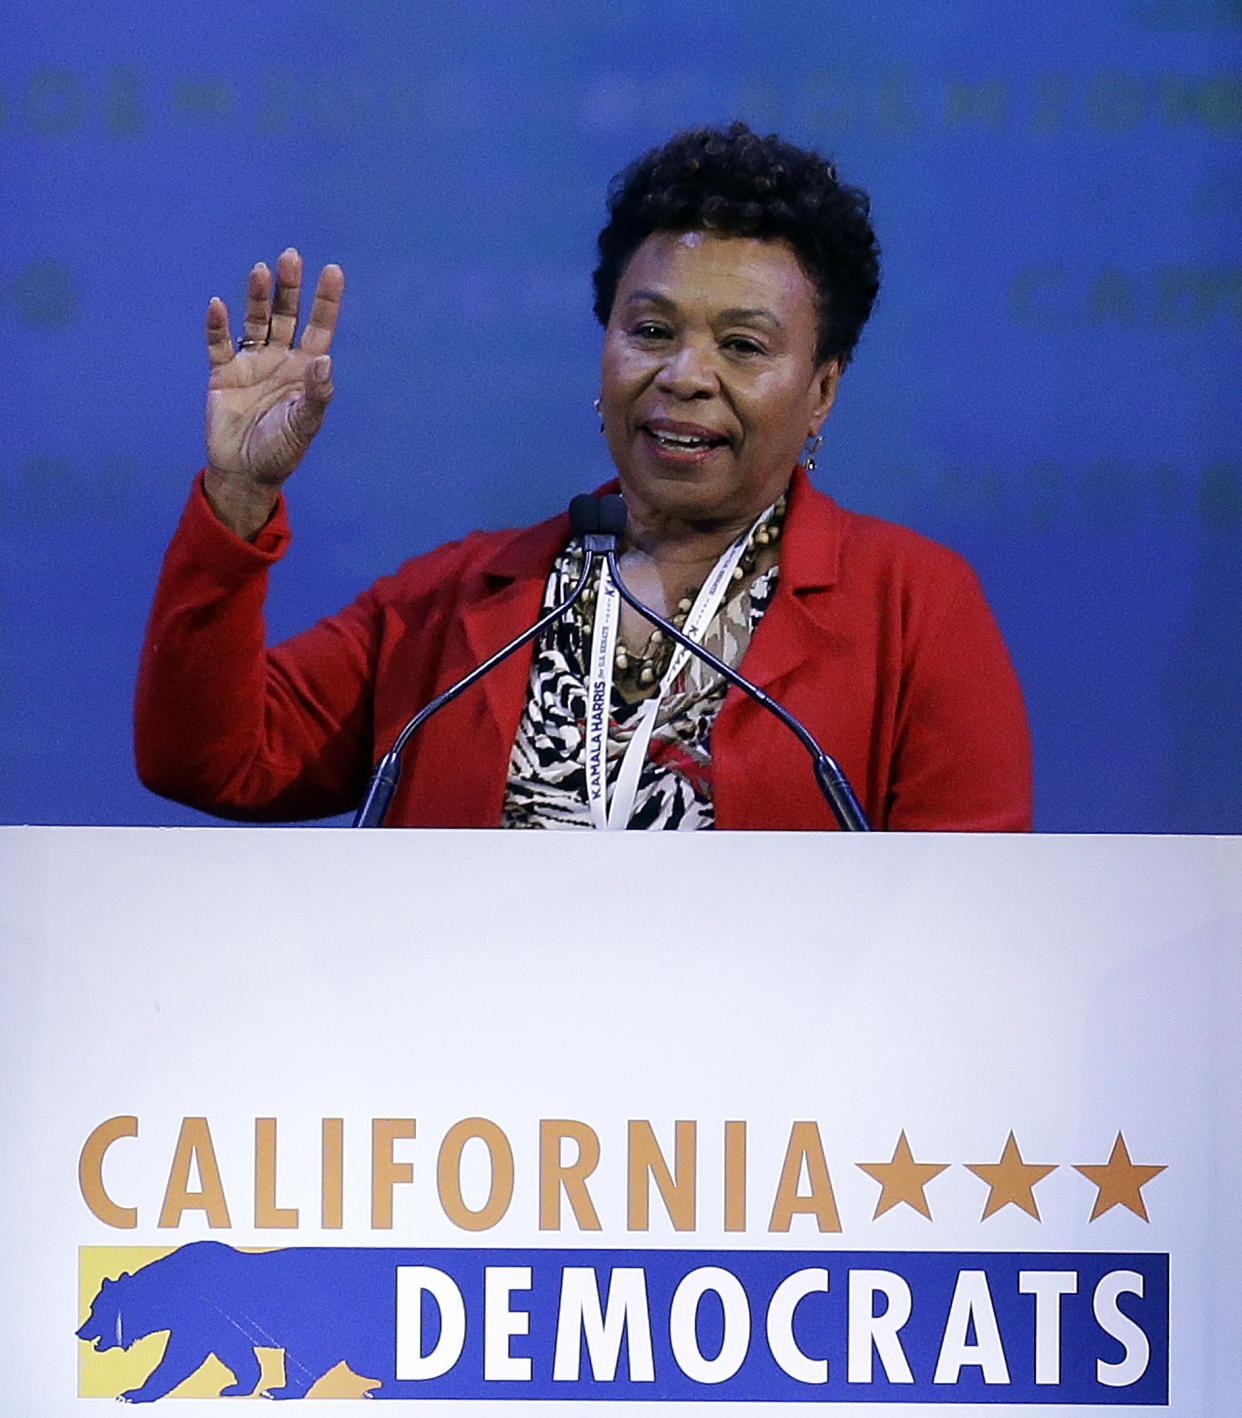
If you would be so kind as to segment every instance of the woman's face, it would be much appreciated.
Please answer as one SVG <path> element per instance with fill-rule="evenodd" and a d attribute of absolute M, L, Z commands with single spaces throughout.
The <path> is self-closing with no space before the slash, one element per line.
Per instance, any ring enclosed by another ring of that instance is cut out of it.
<path fill-rule="evenodd" d="M 672 519 L 696 523 L 745 524 L 777 498 L 786 485 L 807 437 L 817 431 L 833 402 L 841 368 L 839 360 L 817 365 L 814 353 L 818 330 L 814 291 L 790 247 L 783 242 L 695 233 L 659 233 L 651 234 L 635 252 L 621 278 L 605 334 L 601 376 L 601 404 L 606 435 L 632 517 L 651 523 Z"/>

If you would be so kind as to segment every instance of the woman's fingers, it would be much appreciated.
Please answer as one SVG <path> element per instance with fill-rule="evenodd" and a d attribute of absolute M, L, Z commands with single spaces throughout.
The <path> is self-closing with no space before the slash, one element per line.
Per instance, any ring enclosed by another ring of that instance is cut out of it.
<path fill-rule="evenodd" d="M 283 251 L 278 259 L 275 283 L 268 265 L 259 261 L 251 270 L 248 281 L 243 340 L 240 345 L 266 345 L 291 348 L 297 329 L 303 268 L 302 257 L 292 246 Z M 340 266 L 331 263 L 321 271 L 310 317 L 299 345 L 304 353 L 312 356 L 328 352 L 335 329 L 344 282 Z M 224 356 L 213 351 L 213 361 L 221 363 Z"/>
<path fill-rule="evenodd" d="M 297 326 L 302 276 L 302 258 L 295 248 L 288 248 L 278 257 L 276 288 L 271 309 L 270 342 L 277 345 L 292 346 Z"/>
<path fill-rule="evenodd" d="M 307 367 L 304 382 L 304 392 L 308 401 L 324 406 L 331 400 L 334 390 L 332 379 L 332 361 L 330 355 L 321 355 L 312 360 Z"/>
<path fill-rule="evenodd" d="M 272 314 L 271 299 L 271 272 L 265 263 L 259 262 L 251 270 L 248 281 L 244 328 L 244 341 L 264 344 L 268 338 Z"/>
<path fill-rule="evenodd" d="M 260 260 L 252 267 L 245 291 L 245 329 L 237 349 L 261 345 L 270 349 L 292 349 L 293 338 L 298 330 L 298 308 L 302 292 L 302 256 L 290 246 L 276 260 L 275 290 L 271 270 Z M 306 396 L 322 408 L 332 396 L 332 364 L 317 359 L 330 350 L 346 276 L 339 265 L 327 265 L 320 272 L 310 316 L 298 347 L 301 353 L 326 372 L 320 377 L 306 373 Z M 228 326 L 228 309 L 217 295 L 207 304 L 207 353 L 213 367 L 228 363 L 234 356 L 233 337 Z"/>
<path fill-rule="evenodd" d="M 303 397 L 295 402 L 289 413 L 290 429 L 296 442 L 304 448 L 308 445 L 321 426 L 327 406 L 333 394 L 330 356 L 322 355 L 311 361 L 306 370 Z"/>
<path fill-rule="evenodd" d="M 224 302 L 218 297 L 213 297 L 209 303 L 206 320 L 206 338 L 210 363 L 214 366 L 226 363 L 233 358 L 234 354 L 229 326 L 228 312 Z"/>
<path fill-rule="evenodd" d="M 300 344 L 301 351 L 313 356 L 327 353 L 330 348 L 337 321 L 344 285 L 344 275 L 339 265 L 329 263 L 321 271 L 309 320 L 303 332 Z"/>

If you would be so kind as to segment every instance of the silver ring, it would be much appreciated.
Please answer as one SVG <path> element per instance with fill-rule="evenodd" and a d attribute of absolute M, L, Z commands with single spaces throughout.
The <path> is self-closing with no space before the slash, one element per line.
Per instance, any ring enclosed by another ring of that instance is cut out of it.
<path fill-rule="evenodd" d="M 244 338 L 238 342 L 237 348 L 238 350 L 258 348 L 266 346 L 267 340 Z"/>

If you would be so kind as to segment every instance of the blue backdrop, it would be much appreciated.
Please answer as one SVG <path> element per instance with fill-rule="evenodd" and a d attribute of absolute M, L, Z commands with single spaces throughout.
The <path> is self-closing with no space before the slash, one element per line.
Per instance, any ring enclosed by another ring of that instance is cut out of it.
<path fill-rule="evenodd" d="M 296 543 L 275 577 L 269 624 L 278 637 L 337 607 L 406 556 L 470 529 L 538 520 L 607 471 L 594 413 L 599 333 L 590 313 L 590 271 L 608 176 L 680 126 L 739 117 L 834 155 L 845 177 L 869 188 L 885 258 L 882 296 L 829 423 L 816 481 L 847 505 L 904 522 L 964 552 L 980 573 L 1025 684 L 1035 737 L 1038 827 L 1056 831 L 1237 831 L 1242 823 L 1242 467 L 1239 410 L 1242 6 L 1235 0 L 1132 0 L 860 5 L 669 0 L 412 3 L 226 0 L 202 8 L 9 0 L 0 11 L 0 525 L 0 819 L 9 822 L 173 824 L 207 820 L 148 795 L 132 775 L 129 705 L 144 618 L 161 554 L 202 453 L 204 305 L 216 293 L 237 307 L 249 265 L 296 243 L 312 266 L 339 260 L 348 280 L 330 421 L 289 491 Z"/>

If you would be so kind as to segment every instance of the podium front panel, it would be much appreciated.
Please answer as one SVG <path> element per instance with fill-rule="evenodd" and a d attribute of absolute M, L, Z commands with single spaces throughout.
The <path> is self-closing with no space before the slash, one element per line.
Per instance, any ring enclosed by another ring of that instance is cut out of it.
<path fill-rule="evenodd" d="M 1166 1411 L 1192 1418 L 1235 1413 L 1242 1388 L 1239 1180 L 1242 1175 L 1242 844 L 1238 839 L 899 835 L 388 832 L 25 828 L 0 830 L 4 1090 L 0 1198 L 10 1224 L 3 1343 L 10 1410 L 30 1418 L 72 1418 L 124 1393 L 181 1415 L 219 1415 L 222 1392 L 312 1398 L 315 1413 L 355 1413 L 364 1394 L 463 1418 L 514 1402 L 518 1413 L 698 1412 L 716 1402 L 744 1415 L 791 1404 L 915 1414 L 983 1404 L 1007 1413 Z"/>

